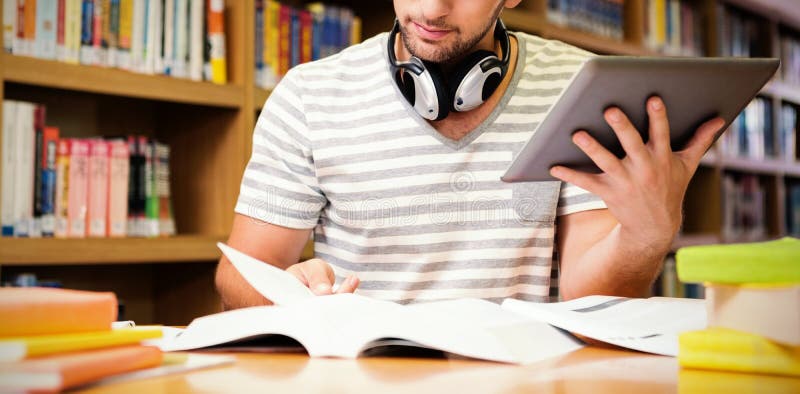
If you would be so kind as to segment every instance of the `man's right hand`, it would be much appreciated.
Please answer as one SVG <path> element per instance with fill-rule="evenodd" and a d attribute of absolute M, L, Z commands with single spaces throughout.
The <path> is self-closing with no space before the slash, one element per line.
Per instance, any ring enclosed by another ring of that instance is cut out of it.
<path fill-rule="evenodd" d="M 335 276 L 332 267 L 322 259 L 316 258 L 292 265 L 285 270 L 295 276 L 316 295 L 329 295 L 334 293 L 332 287 L 335 280 Z M 346 293 L 353 293 L 359 285 L 359 280 L 355 275 L 350 275 L 341 283 L 335 293 L 337 294 Z"/>

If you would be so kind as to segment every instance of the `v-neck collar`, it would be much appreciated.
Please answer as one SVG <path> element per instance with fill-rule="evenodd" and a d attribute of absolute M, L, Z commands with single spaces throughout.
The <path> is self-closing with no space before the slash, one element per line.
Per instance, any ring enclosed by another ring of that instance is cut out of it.
<path fill-rule="evenodd" d="M 399 88 L 394 82 L 389 65 L 388 53 L 383 50 L 386 67 L 386 74 L 389 78 L 391 84 L 394 88 L 396 97 L 402 104 L 411 118 L 419 125 L 421 130 L 430 135 L 446 146 L 454 150 L 460 150 L 468 145 L 475 140 L 493 125 L 494 122 L 504 110 L 516 90 L 519 81 L 523 75 L 526 55 L 526 46 L 523 39 L 512 32 L 508 32 L 516 38 L 517 46 L 517 56 L 515 70 L 511 80 L 508 85 L 503 95 L 487 118 L 483 121 L 475 128 L 458 140 L 453 140 L 443 135 L 418 114 L 411 105 L 405 98 Z M 388 44 L 388 33 L 384 37 L 382 47 L 385 49 Z"/>

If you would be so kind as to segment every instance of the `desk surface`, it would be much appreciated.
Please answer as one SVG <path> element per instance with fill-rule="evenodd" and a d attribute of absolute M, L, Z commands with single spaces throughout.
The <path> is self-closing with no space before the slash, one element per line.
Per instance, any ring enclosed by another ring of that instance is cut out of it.
<path fill-rule="evenodd" d="M 681 370 L 675 358 L 656 356 L 635 352 L 588 347 L 559 358 L 524 366 L 467 360 L 387 358 L 362 358 L 357 360 L 310 358 L 303 354 L 256 354 L 236 353 L 237 363 L 209 369 L 161 377 L 94 387 L 81 391 L 87 393 L 263 392 L 268 393 L 288 392 L 373 393 L 417 393 L 429 392 L 461 394 L 467 392 L 494 393 L 535 392 L 548 393 L 610 393 L 633 392 L 659 393 L 720 392 L 773 392 L 800 393 L 800 379 L 702 371 Z"/>

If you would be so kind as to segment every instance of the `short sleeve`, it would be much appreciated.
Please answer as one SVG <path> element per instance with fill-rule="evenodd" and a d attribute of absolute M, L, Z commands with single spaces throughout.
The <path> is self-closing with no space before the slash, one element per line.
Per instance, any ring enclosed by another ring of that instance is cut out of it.
<path fill-rule="evenodd" d="M 605 202 L 598 196 L 570 183 L 562 182 L 557 209 L 557 215 L 560 216 L 590 210 L 603 209 L 607 208 Z"/>
<path fill-rule="evenodd" d="M 295 73 L 290 71 L 272 92 L 259 117 L 253 135 L 253 151 L 242 180 L 239 197 L 234 212 L 273 224 L 291 228 L 306 229 L 315 227 L 319 219 L 320 213 L 327 201 L 319 186 L 316 176 L 310 140 L 299 87 L 294 78 Z"/>

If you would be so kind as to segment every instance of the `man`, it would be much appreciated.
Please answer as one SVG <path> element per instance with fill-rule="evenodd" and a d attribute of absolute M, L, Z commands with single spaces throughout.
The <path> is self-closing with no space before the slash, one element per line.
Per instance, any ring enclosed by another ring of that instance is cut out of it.
<path fill-rule="evenodd" d="M 604 115 L 628 154 L 619 160 L 584 132 L 575 133 L 573 140 L 605 173 L 592 175 L 557 166 L 550 171 L 560 182 L 505 184 L 498 179 L 589 53 L 565 44 L 519 33 L 507 33 L 496 20 L 504 7 L 514 8 L 520 1 L 394 0 L 397 25 L 393 32 L 376 36 L 337 55 L 292 69 L 270 96 L 255 129 L 253 154 L 244 176 L 229 245 L 290 272 L 319 295 L 336 292 L 353 292 L 403 303 L 448 298 L 475 297 L 498 301 L 508 297 L 545 302 L 557 296 L 568 299 L 597 294 L 645 297 L 681 224 L 681 203 L 689 181 L 723 121 L 719 118 L 702 125 L 684 151 L 671 152 L 665 107 L 657 97 L 647 102 L 651 138 L 646 145 L 621 111 L 611 108 Z M 268 304 L 223 257 L 219 265 L 216 282 L 226 308 Z M 502 73 L 470 70 L 478 51 L 490 51 Z M 475 94 L 453 92 L 463 79 L 482 79 L 490 94 L 476 99 Z M 295 263 L 314 228 L 316 259 Z M 480 101 L 474 109 L 457 111 L 464 97 Z"/>

